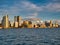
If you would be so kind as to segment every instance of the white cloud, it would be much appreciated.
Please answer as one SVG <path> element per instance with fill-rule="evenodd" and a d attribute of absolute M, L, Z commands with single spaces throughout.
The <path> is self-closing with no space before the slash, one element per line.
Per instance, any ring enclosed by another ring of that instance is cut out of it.
<path fill-rule="evenodd" d="M 38 16 L 38 12 L 42 11 L 43 10 L 42 7 L 41 7 L 29 2 L 20 2 L 22 3 L 17 4 L 18 8 L 19 6 L 22 12 L 26 12 L 27 14 L 28 19 L 29 18 L 33 18 Z M 20 6 L 18 5 L 20 4 Z"/>
<path fill-rule="evenodd" d="M 55 2 L 59 1 L 60 3 L 60 0 L 52 0 Z"/>
<path fill-rule="evenodd" d="M 23 5 L 22 6 L 28 10 L 30 10 L 41 11 L 43 10 L 42 7 L 40 7 L 32 3 L 28 2 L 22 2 Z"/>
<path fill-rule="evenodd" d="M 39 13 L 33 13 L 31 14 L 30 14 L 26 17 L 24 18 L 36 18 L 38 14 Z"/>
<path fill-rule="evenodd" d="M 55 11 L 59 12 L 60 10 L 60 3 L 50 3 L 47 5 L 43 7 L 49 11 Z"/>
<path fill-rule="evenodd" d="M 6 11 L 9 15 L 18 15 L 21 14 L 21 12 L 25 12 L 26 14 L 25 13 L 26 17 L 30 18 L 31 17 L 31 18 L 34 18 L 34 17 L 36 18 L 38 16 L 38 13 L 40 13 L 40 11 L 53 11 L 54 13 L 55 11 L 60 12 L 60 3 L 50 3 L 44 6 L 42 5 L 42 6 L 38 6 L 30 2 L 32 2 L 22 1 L 17 3 L 10 6 L 7 5 L 3 5 L 3 7 L 6 7 L 2 9 L 0 9 L 1 12 L 0 12 L 1 13 L 2 11 L 3 15 L 5 15 L 6 14 Z M 8 7 L 8 10 L 7 7 Z M 6 8 L 6 9 L 5 9 Z M 1 15 L 2 15 L 2 14 Z"/>
<path fill-rule="evenodd" d="M 38 16 L 38 12 L 42 11 L 43 10 L 42 7 L 36 5 L 32 3 L 26 1 L 22 1 L 20 2 L 16 4 L 16 2 L 14 5 L 8 6 L 9 5 L 5 6 L 7 5 L 3 5 L 4 8 L 0 10 L 1 11 L 3 12 L 3 15 L 6 15 L 6 13 L 11 16 L 14 15 L 12 16 L 17 15 L 21 14 L 21 12 L 25 13 L 23 12 L 27 13 L 25 14 L 27 18 L 28 17 L 32 18 L 30 17 L 34 18 Z M 6 8 L 6 9 L 5 10 L 5 8 Z"/>

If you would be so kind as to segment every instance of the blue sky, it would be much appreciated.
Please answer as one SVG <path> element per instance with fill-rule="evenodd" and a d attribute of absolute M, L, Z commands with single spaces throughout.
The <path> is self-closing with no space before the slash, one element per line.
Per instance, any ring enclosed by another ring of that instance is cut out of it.
<path fill-rule="evenodd" d="M 21 16 L 23 18 L 39 18 L 43 20 L 52 20 L 57 19 L 55 20 L 60 20 L 60 0 L 0 0 L 0 18 L 1 18 L 5 15 L 8 14 L 11 21 L 12 19 L 13 21 L 13 17 L 17 15 Z M 2 19 L 0 19 L 0 20 L 1 20 Z"/>

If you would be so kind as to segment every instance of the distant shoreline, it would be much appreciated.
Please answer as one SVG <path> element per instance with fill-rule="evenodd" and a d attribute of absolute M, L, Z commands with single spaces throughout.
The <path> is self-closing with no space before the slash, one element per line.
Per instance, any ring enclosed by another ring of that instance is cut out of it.
<path fill-rule="evenodd" d="M 52 28 L 1 28 L 4 29 L 54 29 Z M 58 26 L 58 28 L 59 28 L 59 27 Z M 56 29 L 57 29 L 57 28 L 56 27 Z"/>

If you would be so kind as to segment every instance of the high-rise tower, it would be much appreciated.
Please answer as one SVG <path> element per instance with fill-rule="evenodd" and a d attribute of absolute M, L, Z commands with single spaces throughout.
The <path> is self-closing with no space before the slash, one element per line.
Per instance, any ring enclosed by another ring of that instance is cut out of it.
<path fill-rule="evenodd" d="M 19 27 L 21 19 L 21 17 L 19 16 L 14 16 L 14 22 L 15 24 L 13 25 L 16 25 L 15 21 L 16 22 L 18 23 L 18 27 Z"/>
<path fill-rule="evenodd" d="M 5 28 L 9 28 L 9 24 L 10 26 L 9 21 L 8 15 L 5 16 L 3 16 L 2 23 L 2 27 Z"/>

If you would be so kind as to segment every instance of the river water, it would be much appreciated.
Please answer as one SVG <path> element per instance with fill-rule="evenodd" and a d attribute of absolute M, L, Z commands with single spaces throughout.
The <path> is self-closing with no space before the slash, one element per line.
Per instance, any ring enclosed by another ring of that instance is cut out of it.
<path fill-rule="evenodd" d="M 35 29 L 22 28 L 24 29 L 17 28 L 19 29 L 0 29 L 0 45 L 60 45 L 60 28 L 52 28 L 48 29 L 50 28 L 42 29 L 37 28 Z"/>

